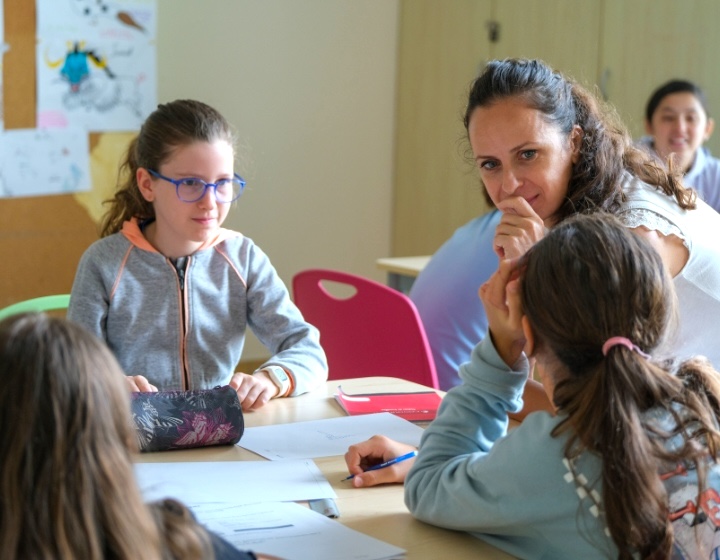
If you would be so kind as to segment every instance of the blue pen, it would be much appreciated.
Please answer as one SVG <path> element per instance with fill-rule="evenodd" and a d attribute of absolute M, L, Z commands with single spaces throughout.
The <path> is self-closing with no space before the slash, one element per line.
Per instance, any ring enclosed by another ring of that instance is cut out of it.
<path fill-rule="evenodd" d="M 417 456 L 417 451 L 413 449 L 413 451 L 398 457 L 391 459 L 387 461 L 370 467 L 363 472 L 366 472 L 372 471 L 384 468 L 395 464 L 412 458 Z M 355 475 L 351 475 L 341 480 L 345 481 L 352 479 L 356 476 Z"/>

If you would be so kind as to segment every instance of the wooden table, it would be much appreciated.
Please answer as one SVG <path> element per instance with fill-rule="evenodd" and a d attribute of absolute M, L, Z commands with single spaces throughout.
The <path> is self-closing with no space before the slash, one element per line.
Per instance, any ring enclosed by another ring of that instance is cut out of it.
<path fill-rule="evenodd" d="M 404 293 L 408 294 L 415 279 L 422 270 L 427 264 L 431 257 L 429 256 L 414 256 L 412 257 L 380 258 L 375 262 L 378 268 L 387 272 L 387 282 L 389 286 Z"/>
<path fill-rule="evenodd" d="M 404 505 L 402 485 L 387 485 L 371 488 L 355 489 L 348 483 L 340 480 L 348 475 L 343 456 L 334 456 L 314 460 L 337 494 L 337 506 L 340 512 L 339 522 L 353 529 L 407 550 L 407 560 L 436 560 L 440 558 L 507 560 L 513 557 L 465 533 L 442 529 L 415 520 Z M 251 427 L 343 416 L 343 412 L 333 397 L 339 381 L 328 381 L 323 388 L 299 397 L 274 400 L 260 410 L 245 414 L 246 427 Z M 141 454 L 138 460 L 142 462 L 262 460 L 259 456 L 238 446 L 219 446 L 197 449 Z M 384 377 L 371 377 L 359 379 L 342 380 L 343 389 L 350 393 L 428 390 L 423 386 L 399 379 Z"/>

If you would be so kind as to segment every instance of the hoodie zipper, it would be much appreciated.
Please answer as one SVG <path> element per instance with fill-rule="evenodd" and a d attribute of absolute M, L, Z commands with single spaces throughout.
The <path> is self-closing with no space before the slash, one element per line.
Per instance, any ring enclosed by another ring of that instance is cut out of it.
<path fill-rule="evenodd" d="M 177 274 L 180 303 L 181 325 L 181 342 L 180 355 L 182 366 L 182 384 L 183 390 L 188 390 L 190 383 L 190 379 L 186 348 L 187 336 L 188 313 L 186 296 L 187 288 L 186 280 L 187 270 L 190 265 L 191 257 L 181 257 L 175 260 L 169 259 Z"/>

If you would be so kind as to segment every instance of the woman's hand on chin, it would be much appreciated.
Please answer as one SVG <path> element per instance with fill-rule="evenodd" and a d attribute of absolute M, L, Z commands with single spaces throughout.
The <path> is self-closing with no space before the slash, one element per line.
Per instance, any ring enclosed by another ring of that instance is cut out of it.
<path fill-rule="evenodd" d="M 496 229 L 493 245 L 496 253 L 500 259 L 514 259 L 525 254 L 529 248 L 545 236 L 547 229 L 542 219 L 524 198 L 518 196 L 514 196 L 506 199 L 497 204 L 497 208 L 502 212 L 502 217 Z"/>

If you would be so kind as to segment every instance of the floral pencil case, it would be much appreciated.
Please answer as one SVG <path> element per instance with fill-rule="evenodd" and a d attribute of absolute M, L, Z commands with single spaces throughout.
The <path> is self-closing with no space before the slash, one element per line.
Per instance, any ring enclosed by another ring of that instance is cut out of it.
<path fill-rule="evenodd" d="M 183 391 L 145 392 L 132 392 L 131 408 L 140 450 L 144 452 L 149 452 L 238 443 L 244 431 L 244 421 L 242 409 L 235 390 L 229 386 L 219 386 L 214 389 Z"/>

